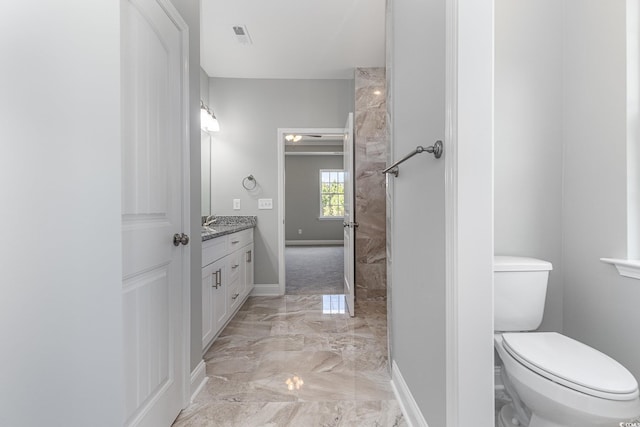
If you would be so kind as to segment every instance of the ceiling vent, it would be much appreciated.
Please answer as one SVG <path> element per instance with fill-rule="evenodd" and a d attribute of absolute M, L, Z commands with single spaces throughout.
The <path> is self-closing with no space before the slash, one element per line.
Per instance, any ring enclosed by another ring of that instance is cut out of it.
<path fill-rule="evenodd" d="M 233 26 L 233 31 L 237 40 L 240 44 L 248 45 L 252 44 L 252 41 L 250 37 L 247 29 L 246 26 L 242 25 L 237 25 L 239 26 Z"/>

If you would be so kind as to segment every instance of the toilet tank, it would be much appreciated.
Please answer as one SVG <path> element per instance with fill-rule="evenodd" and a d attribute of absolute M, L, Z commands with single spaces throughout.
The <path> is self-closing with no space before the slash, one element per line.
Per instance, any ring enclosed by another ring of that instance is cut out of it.
<path fill-rule="evenodd" d="M 552 268 L 552 264 L 543 260 L 525 257 L 505 256 L 494 256 L 494 331 L 529 331 L 537 329 L 540 325 L 543 317 L 549 272 Z"/>

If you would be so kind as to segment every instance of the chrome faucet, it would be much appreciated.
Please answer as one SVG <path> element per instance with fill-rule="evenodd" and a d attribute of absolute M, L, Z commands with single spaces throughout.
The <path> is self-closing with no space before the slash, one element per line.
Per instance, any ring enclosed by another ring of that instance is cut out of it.
<path fill-rule="evenodd" d="M 203 226 L 207 227 L 217 222 L 218 218 L 213 214 L 208 216 L 207 217 L 204 223 L 203 222 Z"/>

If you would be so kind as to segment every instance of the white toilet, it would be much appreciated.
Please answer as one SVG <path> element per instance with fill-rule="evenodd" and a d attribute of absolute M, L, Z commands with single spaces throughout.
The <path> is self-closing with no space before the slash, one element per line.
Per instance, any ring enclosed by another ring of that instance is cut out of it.
<path fill-rule="evenodd" d="M 555 332 L 529 332 L 539 327 L 543 316 L 548 276 L 553 266 L 548 262 L 532 258 L 504 256 L 494 256 L 494 344 L 502 362 L 502 375 L 505 386 L 513 402 L 503 407 L 498 417 L 498 426 L 503 427 L 519 426 L 540 427 L 596 426 L 609 427 L 618 426 L 620 422 L 631 421 L 640 416 L 640 401 L 637 382 L 631 373 L 615 360 L 586 345 Z"/>

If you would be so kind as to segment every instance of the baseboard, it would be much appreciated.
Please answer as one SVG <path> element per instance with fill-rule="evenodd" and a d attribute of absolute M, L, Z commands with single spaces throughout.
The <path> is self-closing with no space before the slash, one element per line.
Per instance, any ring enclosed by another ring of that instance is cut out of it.
<path fill-rule="evenodd" d="M 330 246 L 328 245 L 335 246 L 344 246 L 344 240 L 285 240 L 285 246 L 323 246 L 321 245 Z"/>
<path fill-rule="evenodd" d="M 200 362 L 191 374 L 191 401 L 192 403 L 198 394 L 204 387 L 209 378 L 206 375 L 206 366 L 204 360 L 201 360 Z"/>
<path fill-rule="evenodd" d="M 429 427 L 409 389 L 396 363 L 393 360 L 392 365 L 392 374 L 391 385 L 396 398 L 400 406 L 407 423 L 408 427 Z"/>
<path fill-rule="evenodd" d="M 250 295 L 253 296 L 282 296 L 280 285 L 278 284 L 256 284 L 253 289 Z"/>

